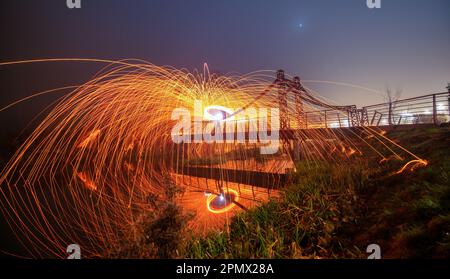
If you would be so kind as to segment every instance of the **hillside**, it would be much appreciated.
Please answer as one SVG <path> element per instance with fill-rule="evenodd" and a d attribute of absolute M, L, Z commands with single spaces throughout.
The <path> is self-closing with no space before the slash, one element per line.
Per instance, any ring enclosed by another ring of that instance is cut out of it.
<path fill-rule="evenodd" d="M 402 164 L 394 161 L 383 164 L 362 158 L 337 165 L 324 163 L 313 166 L 299 163 L 293 184 L 285 192 L 281 200 L 275 200 L 235 216 L 232 220 L 228 233 L 218 232 L 201 239 L 193 237 L 184 250 L 182 257 L 195 258 L 367 258 L 366 247 L 373 243 L 380 245 L 383 258 L 447 258 L 450 254 L 450 128 L 446 127 L 429 128 L 387 132 L 390 138 L 403 145 L 416 154 L 429 161 L 429 166 L 414 171 L 394 174 Z"/>

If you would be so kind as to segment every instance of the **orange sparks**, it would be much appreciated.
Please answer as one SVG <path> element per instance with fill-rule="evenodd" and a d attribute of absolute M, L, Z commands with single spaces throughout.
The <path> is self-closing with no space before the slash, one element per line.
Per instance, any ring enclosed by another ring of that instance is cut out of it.
<path fill-rule="evenodd" d="M 85 148 L 89 146 L 89 144 L 96 140 L 97 138 L 100 134 L 100 130 L 98 129 L 90 133 L 88 137 L 77 146 L 77 148 Z"/>
<path fill-rule="evenodd" d="M 156 209 L 151 204 L 156 198 L 165 194 L 171 183 L 187 193 L 179 204 L 184 208 L 199 209 L 207 228 L 211 219 L 224 219 L 239 211 L 268 200 L 274 193 L 278 194 L 283 185 L 270 185 L 266 188 L 254 186 L 257 179 L 247 172 L 267 173 L 274 177 L 281 174 L 289 176 L 287 169 L 293 169 L 301 173 L 303 165 L 325 161 L 336 164 L 354 159 L 355 153 L 367 156 L 375 155 L 383 161 L 399 154 L 410 161 L 398 173 L 429 164 L 386 137 L 377 131 L 364 127 L 369 136 L 354 133 L 350 136 L 337 129 L 310 129 L 313 125 L 304 119 L 307 129 L 299 129 L 294 106 L 286 107 L 291 128 L 299 130 L 287 140 L 280 138 L 286 148 L 269 156 L 260 153 L 260 143 L 219 142 L 211 143 L 200 142 L 176 144 L 170 136 L 175 123 L 171 116 L 175 109 L 183 109 L 200 118 L 198 122 L 228 120 L 251 127 L 246 108 L 279 108 L 279 89 L 273 86 L 274 73 L 258 72 L 242 76 L 222 76 L 208 73 L 207 69 L 202 73 L 159 66 L 140 61 L 134 64 L 130 62 L 87 59 L 50 59 L 1 63 L 0 66 L 30 63 L 74 61 L 111 63 L 89 81 L 75 89 L 58 103 L 38 127 L 23 144 L 0 174 L 0 185 L 6 185 L 0 193 L 9 202 L 3 204 L 3 212 L 18 212 L 4 216 L 31 216 L 25 221 L 15 217 L 9 220 L 19 236 L 33 246 L 30 253 L 32 257 L 64 251 L 68 241 L 77 241 L 86 247 L 83 251 L 85 257 L 96 257 L 109 248 L 122 243 L 124 235 L 133 239 L 135 231 L 131 225 L 142 215 Z M 204 191 L 228 194 L 223 204 L 214 201 L 220 195 L 212 194 L 205 199 Z M 28 192 L 13 191 L 11 186 L 25 183 L 34 187 L 27 187 Z M 218 174 L 215 178 L 195 177 L 195 173 L 202 174 L 204 169 Z M 46 221 L 44 212 L 50 216 L 57 216 L 61 222 L 56 225 Z M 314 112 L 318 107 L 304 103 L 304 112 Z M 196 100 L 205 105 L 195 112 Z M 66 187 L 75 180 L 81 187 Z M 96 202 L 91 201 L 95 190 Z M 58 230 L 58 235 L 47 233 Z M 67 201 L 73 202 L 73 206 L 68 206 Z M 56 257 L 66 257 L 57 253 Z M 227 213 L 220 216 L 214 214 Z"/>
<path fill-rule="evenodd" d="M 422 166 L 423 167 L 427 166 L 428 165 L 428 161 L 422 159 L 418 159 L 416 160 L 412 160 L 405 164 L 400 170 L 396 172 L 396 174 L 400 174 L 402 173 L 410 167 L 410 171 L 413 171 L 418 168 Z"/>
<path fill-rule="evenodd" d="M 97 186 L 96 185 L 88 176 L 88 175 L 82 172 L 78 172 L 76 173 L 79 179 L 83 182 L 86 187 L 87 188 L 93 191 L 95 191 L 97 190 Z"/>

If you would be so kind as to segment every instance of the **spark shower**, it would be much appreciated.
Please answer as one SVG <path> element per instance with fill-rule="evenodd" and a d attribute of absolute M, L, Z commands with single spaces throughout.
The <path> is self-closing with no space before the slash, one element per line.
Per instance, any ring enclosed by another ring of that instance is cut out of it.
<path fill-rule="evenodd" d="M 19 65 L 66 62 L 105 63 L 105 67 L 89 81 L 74 88 L 60 99 L 14 155 L 0 174 L 1 211 L 31 257 L 65 257 L 68 243 L 79 243 L 84 257 L 101 257 L 119 245 L 123 239 L 135 237 L 136 223 L 142 213 L 154 211 L 148 197 L 162 196 L 170 182 L 184 188 L 185 194 L 177 201 L 187 209 L 195 209 L 198 215 L 189 225 L 200 234 L 207 229 L 222 227 L 232 215 L 278 194 L 278 189 L 253 187 L 247 177 L 247 183 L 227 183 L 227 177 L 248 171 L 267 172 L 273 176 L 286 175 L 286 169 L 292 168 L 293 154 L 286 149 L 286 144 L 300 147 L 302 157 L 311 163 L 326 160 L 332 163 L 338 163 L 356 156 L 377 156 L 381 162 L 392 160 L 405 161 L 400 173 L 428 164 L 424 160 L 388 138 L 377 128 L 363 127 L 361 134 L 355 135 L 360 143 L 369 147 L 370 152 L 365 153 L 356 146 L 354 140 L 338 131 L 314 129 L 299 130 L 288 140 L 279 135 L 284 147 L 274 154 L 257 154 L 253 151 L 264 147 L 267 142 L 216 142 L 212 144 L 203 141 L 177 144 L 172 139 L 172 129 L 178 124 L 172 117 L 177 108 L 185 108 L 189 111 L 202 111 L 194 106 L 199 100 L 206 109 L 206 123 L 226 121 L 248 108 L 271 108 L 278 102 L 279 90 L 271 85 L 276 72 L 259 72 L 246 75 L 211 75 L 206 64 L 202 72 L 190 72 L 169 67 L 161 67 L 145 62 L 70 58 L 8 62 L 0 63 L 0 67 Z M 217 170 L 219 178 L 215 180 L 192 177 L 187 170 Z M 55 88 L 14 102 L 0 110 L 4 110 L 39 96 L 69 89 Z M 272 132 L 278 125 L 278 119 L 274 117 Z M 294 114 L 295 108 L 289 107 L 286 113 Z M 247 119 L 239 119 L 244 123 L 253 123 Z"/>

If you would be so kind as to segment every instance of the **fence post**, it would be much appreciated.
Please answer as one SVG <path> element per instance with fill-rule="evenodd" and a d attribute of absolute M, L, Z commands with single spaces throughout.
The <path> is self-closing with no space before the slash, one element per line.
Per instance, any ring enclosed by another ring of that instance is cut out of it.
<path fill-rule="evenodd" d="M 388 117 L 388 125 L 391 126 L 392 124 L 392 102 L 389 102 L 389 106 Z"/>
<path fill-rule="evenodd" d="M 375 119 L 376 114 L 377 116 L 377 111 L 375 110 L 373 114 L 373 116 L 371 120 L 370 125 L 373 126 Z"/>
<path fill-rule="evenodd" d="M 304 118 L 305 123 L 306 124 L 304 124 L 306 129 L 308 129 L 308 112 L 306 112 L 304 113 L 305 119 Z"/>
<path fill-rule="evenodd" d="M 448 100 L 448 106 L 447 104 L 448 108 L 448 114 L 450 117 L 450 93 L 449 91 Z"/>
<path fill-rule="evenodd" d="M 437 125 L 437 108 L 436 99 L 436 95 L 433 95 L 433 124 L 436 125 Z"/>
<path fill-rule="evenodd" d="M 352 127 L 350 120 L 350 112 L 351 111 L 347 110 L 347 115 L 348 127 Z"/>
<path fill-rule="evenodd" d="M 450 82 L 447 87 L 448 93 L 449 93 L 448 98 L 448 112 L 450 117 Z"/>
<path fill-rule="evenodd" d="M 380 117 L 378 118 L 377 125 L 375 126 L 379 126 L 382 118 L 383 116 L 384 115 L 380 113 Z"/>

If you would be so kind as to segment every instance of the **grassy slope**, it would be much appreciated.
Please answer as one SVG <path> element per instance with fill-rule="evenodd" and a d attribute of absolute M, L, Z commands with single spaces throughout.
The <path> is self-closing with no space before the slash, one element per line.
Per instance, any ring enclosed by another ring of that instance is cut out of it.
<path fill-rule="evenodd" d="M 185 247 L 185 257 L 193 258 L 366 258 L 365 249 L 368 244 L 375 243 L 381 245 L 383 257 L 393 258 L 427 257 L 448 257 L 450 253 L 450 185 L 449 181 L 450 169 L 450 128 L 433 128 L 425 130 L 393 131 L 388 135 L 417 154 L 430 161 L 430 166 L 411 173 L 392 175 L 392 171 L 401 167 L 399 163 L 392 162 L 382 165 L 362 159 L 336 165 L 325 164 L 307 165 L 300 163 L 297 169 L 302 170 L 295 174 L 294 181 L 280 200 L 270 202 L 233 217 L 229 232 L 214 233 L 205 238 L 199 239 L 193 238 Z"/>
<path fill-rule="evenodd" d="M 407 173 L 396 176 L 384 177 L 373 180 L 360 194 L 366 205 L 361 232 L 355 236 L 356 242 L 361 244 L 370 241 L 378 242 L 383 248 L 385 257 L 392 258 L 449 258 L 450 252 L 450 128 L 431 128 L 426 130 L 419 130 L 391 132 L 390 136 L 398 141 L 429 162 L 429 166 L 418 170 L 414 173 Z"/>

